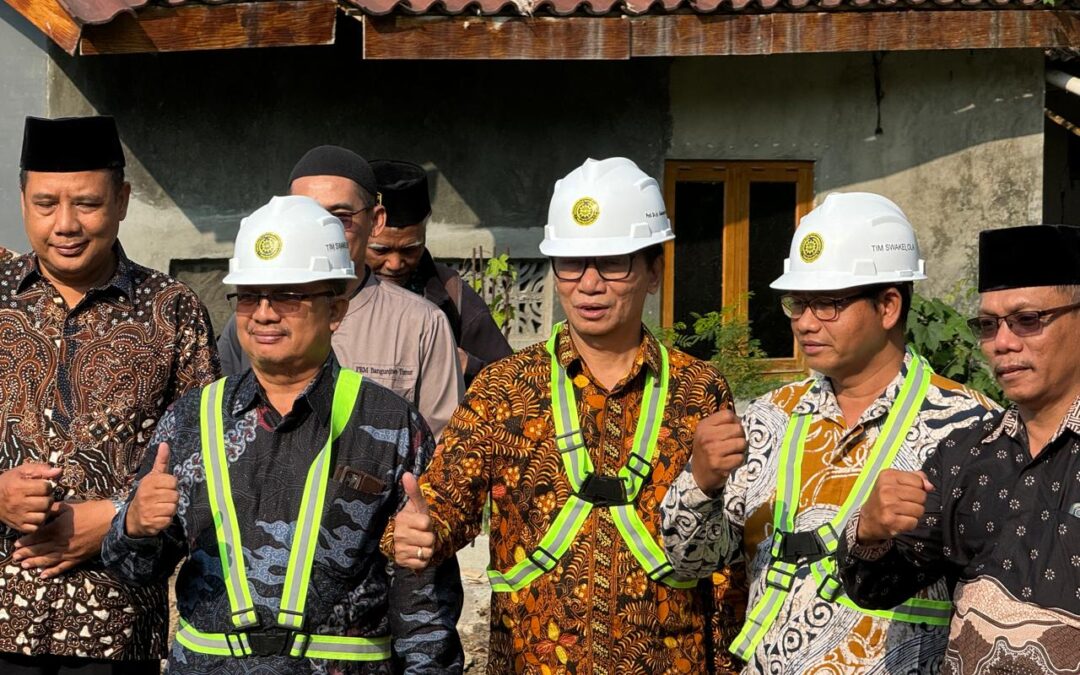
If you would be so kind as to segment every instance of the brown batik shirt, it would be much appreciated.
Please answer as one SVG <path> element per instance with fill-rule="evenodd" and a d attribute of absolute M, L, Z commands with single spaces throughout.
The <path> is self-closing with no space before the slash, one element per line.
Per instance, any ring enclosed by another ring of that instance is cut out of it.
<path fill-rule="evenodd" d="M 493 592 L 488 673 L 631 675 L 713 672 L 708 645 L 715 640 L 710 625 L 715 590 L 708 579 L 697 588 L 677 589 L 651 581 L 623 541 L 607 508 L 595 508 L 556 567 L 518 592 Z M 543 344 L 537 344 L 489 366 L 478 375 L 443 434 L 443 444 L 421 482 L 435 523 L 436 558 L 446 557 L 472 540 L 481 530 L 485 502 L 491 497 L 490 540 L 492 566 L 506 572 L 538 545 L 571 492 L 556 445 L 550 395 L 551 360 Z M 659 373 L 661 358 L 657 341 L 646 332 L 629 374 L 608 391 L 595 381 L 563 326 L 557 342 L 557 356 L 572 379 L 582 431 L 596 474 L 612 476 L 624 465 L 631 449 L 643 397 L 647 369 Z M 671 349 L 669 390 L 652 469 L 636 501 L 637 512 L 648 530 L 658 539 L 660 502 L 689 459 L 697 422 L 732 401 L 725 381 L 711 365 Z M 725 606 L 716 625 L 730 635 L 735 613 Z M 736 672 L 730 663 L 718 672 Z M 726 586 L 729 577 L 717 577 Z"/>
<path fill-rule="evenodd" d="M 56 288 L 41 275 L 34 253 L 0 262 L 0 454 L 0 472 L 27 462 L 42 462 L 63 468 L 55 496 L 73 502 L 125 496 L 160 415 L 170 403 L 189 389 L 212 382 L 220 371 L 206 308 L 189 288 L 165 275 L 130 262 L 116 244 L 117 268 L 109 282 L 89 292 L 75 308 L 68 308 Z M 104 570 L 97 556 L 62 575 L 44 581 L 10 561 L 19 533 L 0 523 L 0 652 L 132 660 L 164 657 L 168 624 L 166 583 L 142 587 L 128 586 Z"/>

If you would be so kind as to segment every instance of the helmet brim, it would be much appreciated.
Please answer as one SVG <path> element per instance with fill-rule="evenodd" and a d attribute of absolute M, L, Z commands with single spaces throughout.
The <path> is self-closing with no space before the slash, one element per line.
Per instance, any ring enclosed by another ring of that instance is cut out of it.
<path fill-rule="evenodd" d="M 923 280 L 927 278 L 926 274 L 916 273 L 905 275 L 900 274 L 869 276 L 860 276 L 844 273 L 814 272 L 787 272 L 771 283 L 769 287 L 776 290 L 791 291 L 830 291 L 865 286 L 885 284 L 898 284 Z"/>
<path fill-rule="evenodd" d="M 334 273 L 308 270 L 286 269 L 268 269 L 264 270 L 252 269 L 230 271 L 221 282 L 226 285 L 247 286 L 296 285 L 320 281 L 355 280 L 357 275 L 341 271 Z"/>
<path fill-rule="evenodd" d="M 647 238 L 631 240 L 623 238 L 582 238 L 550 240 L 543 240 L 539 247 L 541 254 L 547 257 L 609 256 L 629 254 L 674 239 L 675 235 L 671 232 Z"/>

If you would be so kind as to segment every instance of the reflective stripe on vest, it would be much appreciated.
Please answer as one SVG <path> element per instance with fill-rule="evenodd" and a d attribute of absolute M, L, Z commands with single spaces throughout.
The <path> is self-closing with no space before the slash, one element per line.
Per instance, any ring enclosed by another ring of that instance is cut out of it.
<path fill-rule="evenodd" d="M 391 659 L 390 638 L 360 638 L 320 635 L 307 635 L 295 633 L 286 651 L 290 657 L 359 661 L 381 661 Z M 247 633 L 205 633 L 196 629 L 181 618 L 176 635 L 177 641 L 191 651 L 216 656 L 243 658 L 253 655 Z"/>
<path fill-rule="evenodd" d="M 837 576 L 833 554 L 849 517 L 867 498 L 879 474 L 891 465 L 916 419 L 930 384 L 932 370 L 922 357 L 914 355 L 898 395 L 855 483 L 835 516 L 815 530 L 828 555 L 812 563 L 796 564 L 779 560 L 784 534 L 795 532 L 795 520 L 801 488 L 801 472 L 805 440 L 811 424 L 810 414 L 793 414 L 786 429 L 778 460 L 777 494 L 774 509 L 774 533 L 770 553 L 772 560 L 765 572 L 765 591 L 748 612 L 743 628 L 730 647 L 730 651 L 744 661 L 749 661 L 757 647 L 773 624 L 797 577 L 800 567 L 807 567 L 817 586 L 819 597 L 879 618 L 935 625 L 948 625 L 952 609 L 949 601 L 914 598 L 891 610 L 869 610 L 861 608 L 847 597 Z"/>
<path fill-rule="evenodd" d="M 334 391 L 330 431 L 326 443 L 309 468 L 290 550 L 276 627 L 289 631 L 286 654 L 297 657 L 369 661 L 390 659 L 389 638 L 361 638 L 301 633 L 312 565 L 323 515 L 333 444 L 351 418 L 363 379 L 357 372 L 344 368 L 339 371 Z M 244 657 L 253 655 L 251 641 L 259 622 L 249 588 L 244 560 L 242 543 L 233 500 L 225 445 L 223 415 L 225 379 L 222 378 L 203 389 L 200 411 L 203 465 L 231 614 L 231 622 L 236 629 L 254 629 L 250 631 L 237 630 L 229 633 L 203 633 L 182 619 L 176 638 L 187 648 L 200 653 L 222 656 Z"/>
<path fill-rule="evenodd" d="M 546 346 L 551 358 L 551 405 L 556 435 L 556 442 L 572 493 L 535 549 L 506 572 L 488 569 L 488 578 L 495 592 L 519 591 L 538 577 L 554 568 L 573 542 L 595 505 L 577 496 L 586 480 L 594 471 L 580 428 L 573 383 L 557 359 L 556 348 L 561 323 L 555 326 Z M 660 343 L 661 369 L 659 384 L 652 371 L 647 371 L 645 388 L 631 452 L 626 463 L 617 474 L 626 489 L 627 504 L 608 506 L 614 522 L 629 550 L 651 580 L 676 588 L 696 587 L 697 581 L 683 581 L 672 577 L 673 569 L 656 539 L 648 530 L 638 514 L 634 502 L 651 470 L 668 393 L 669 375 L 668 351 Z"/>

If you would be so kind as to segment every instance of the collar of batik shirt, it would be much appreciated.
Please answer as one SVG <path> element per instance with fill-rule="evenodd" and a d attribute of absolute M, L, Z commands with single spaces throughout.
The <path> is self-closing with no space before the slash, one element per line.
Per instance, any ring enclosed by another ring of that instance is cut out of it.
<path fill-rule="evenodd" d="M 808 414 L 812 416 L 821 416 L 834 421 L 843 420 L 843 415 L 829 378 L 818 372 L 813 372 L 814 383 L 793 410 L 793 414 Z M 882 394 L 869 405 L 854 424 L 846 424 L 851 429 L 870 424 L 886 417 L 899 394 L 913 360 L 912 352 L 906 352 L 899 372 L 887 386 Z"/>

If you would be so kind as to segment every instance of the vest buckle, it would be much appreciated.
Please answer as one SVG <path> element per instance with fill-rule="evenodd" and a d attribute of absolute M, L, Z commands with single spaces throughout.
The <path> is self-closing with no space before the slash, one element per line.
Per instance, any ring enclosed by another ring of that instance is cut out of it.
<path fill-rule="evenodd" d="M 590 474 L 585 477 L 577 496 L 585 501 L 601 507 L 628 504 L 626 489 L 623 480 L 616 476 L 605 476 Z"/>

